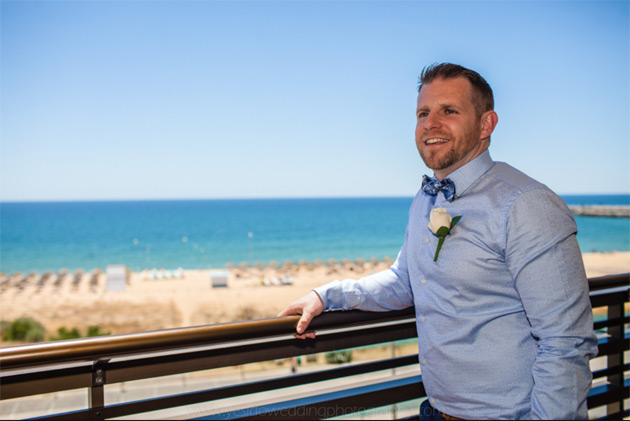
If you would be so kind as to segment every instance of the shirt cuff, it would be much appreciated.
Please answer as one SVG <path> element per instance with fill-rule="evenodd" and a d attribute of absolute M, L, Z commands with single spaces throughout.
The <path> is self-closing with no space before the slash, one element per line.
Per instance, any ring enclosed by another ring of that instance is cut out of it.
<path fill-rule="evenodd" d="M 339 280 L 336 280 L 321 286 L 314 288 L 313 291 L 318 294 L 324 305 L 324 310 L 338 310 L 343 309 L 343 294 L 341 289 Z"/>

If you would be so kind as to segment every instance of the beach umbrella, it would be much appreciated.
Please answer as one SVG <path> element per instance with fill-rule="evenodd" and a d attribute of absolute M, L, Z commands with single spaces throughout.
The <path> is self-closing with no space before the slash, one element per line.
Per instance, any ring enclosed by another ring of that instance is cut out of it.
<path fill-rule="evenodd" d="M 31 282 L 31 281 L 35 279 L 38 275 L 36 271 L 31 271 L 27 276 L 22 278 L 17 285 L 20 291 L 26 288 Z"/>
<path fill-rule="evenodd" d="M 21 272 L 17 272 L 17 275 L 15 279 L 13 284 L 16 288 L 21 289 L 26 281 L 27 276 L 22 274 Z"/>
<path fill-rule="evenodd" d="M 48 281 L 52 275 L 52 273 L 51 271 L 47 271 L 42 275 L 37 283 L 37 285 L 38 289 L 39 289 L 43 288 Z"/>
<path fill-rule="evenodd" d="M 82 279 L 84 273 L 83 269 L 80 269 L 80 268 L 75 271 L 72 284 L 74 288 L 77 288 L 79 285 Z"/>
<path fill-rule="evenodd" d="M 8 287 L 9 286 L 16 286 L 17 283 L 20 278 L 21 280 L 22 274 L 22 273 L 18 271 L 16 272 L 14 272 L 9 279 Z"/>
<path fill-rule="evenodd" d="M 102 272 L 100 268 L 97 268 L 92 271 L 92 274 L 90 280 L 90 286 L 91 290 L 95 290 L 98 286 L 99 277 Z"/>
<path fill-rule="evenodd" d="M 2 272 L 3 276 L 1 279 L 0 284 L 0 289 L 3 291 L 9 287 L 11 283 L 12 277 L 13 276 L 7 276 L 6 273 Z"/>
<path fill-rule="evenodd" d="M 68 273 L 68 270 L 66 269 L 61 269 L 57 274 L 57 278 L 54 283 L 54 286 L 57 287 L 61 286 L 64 280 Z"/>

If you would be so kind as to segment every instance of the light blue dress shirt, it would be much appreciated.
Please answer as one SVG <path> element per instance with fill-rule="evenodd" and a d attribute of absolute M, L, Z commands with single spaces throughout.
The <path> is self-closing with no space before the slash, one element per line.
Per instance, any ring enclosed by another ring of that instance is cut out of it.
<path fill-rule="evenodd" d="M 576 239 L 577 228 L 572 214 L 562 200 L 545 186 L 506 164 L 493 161 L 487 151 L 448 176 L 456 184 L 456 199 L 452 202 L 445 201 L 442 193 L 431 197 L 420 190 L 411 205 L 405 240 L 397 259 L 390 269 L 356 280 L 336 281 L 315 289 L 322 299 L 327 310 L 358 309 L 369 311 L 387 311 L 415 306 L 422 379 L 430 401 L 435 408 L 452 416 L 473 419 L 587 419 L 586 399 L 592 379 L 588 360 L 597 354 L 597 339 L 594 333 L 588 285 L 580 252 Z M 428 228 L 431 209 L 444 207 L 453 216 L 461 215 L 461 219 L 446 238 L 437 261 L 433 261 L 438 239 Z"/>

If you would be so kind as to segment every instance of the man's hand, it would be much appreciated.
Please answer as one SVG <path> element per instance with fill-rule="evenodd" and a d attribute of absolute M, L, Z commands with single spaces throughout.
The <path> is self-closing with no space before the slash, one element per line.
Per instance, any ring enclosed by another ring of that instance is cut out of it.
<path fill-rule="evenodd" d="M 308 338 L 313 339 L 317 336 L 315 332 L 305 332 L 312 319 L 322 313 L 324 309 L 324 305 L 318 294 L 314 291 L 310 291 L 309 293 L 291 303 L 283 310 L 278 315 L 278 317 L 292 315 L 302 315 L 296 327 L 297 334 L 294 336 L 299 339 L 304 339 Z"/>

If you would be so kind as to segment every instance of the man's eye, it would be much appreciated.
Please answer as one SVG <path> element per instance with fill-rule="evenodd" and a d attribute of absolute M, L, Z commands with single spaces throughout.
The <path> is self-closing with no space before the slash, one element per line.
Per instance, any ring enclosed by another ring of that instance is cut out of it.
<path fill-rule="evenodd" d="M 457 112 L 454 110 L 450 109 L 446 109 L 445 112 L 447 114 L 454 114 Z"/>
<path fill-rule="evenodd" d="M 419 112 L 418 114 L 418 118 L 424 118 L 428 116 L 428 112 Z"/>

